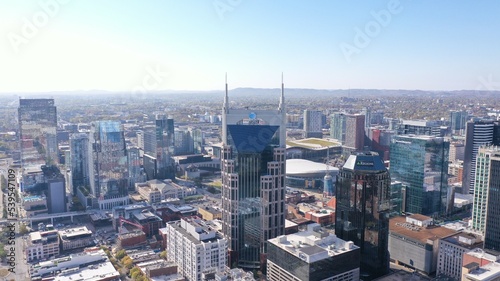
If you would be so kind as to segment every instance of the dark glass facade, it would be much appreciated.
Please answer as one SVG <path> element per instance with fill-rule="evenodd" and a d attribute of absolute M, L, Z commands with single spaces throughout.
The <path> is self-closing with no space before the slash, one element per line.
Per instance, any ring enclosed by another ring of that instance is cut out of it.
<path fill-rule="evenodd" d="M 89 137 L 87 133 L 79 133 L 75 134 L 70 134 L 70 146 L 71 168 L 71 174 L 73 195 L 77 195 L 77 189 L 80 187 L 85 187 L 90 190 L 90 184 L 89 180 L 90 166 L 91 155 L 89 149 Z"/>
<path fill-rule="evenodd" d="M 361 264 L 361 279 L 366 280 L 371 280 L 389 273 L 389 262 L 388 241 L 390 206 L 390 175 L 378 154 L 372 153 L 360 153 L 350 156 L 339 172 L 336 193 L 336 217 L 335 234 L 340 238 L 347 241 L 352 241 L 360 248 Z"/>
<path fill-rule="evenodd" d="M 223 168 L 223 186 L 222 193 L 223 209 L 236 211 L 231 214 L 231 227 L 226 229 L 226 233 L 231 236 L 230 249 L 238 249 L 231 261 L 236 261 L 237 265 L 246 268 L 257 268 L 261 266 L 261 254 L 265 252 L 265 240 L 284 234 L 285 207 L 284 202 L 285 195 L 284 180 L 285 150 L 279 148 L 279 126 L 257 125 L 228 125 L 227 143 L 222 156 L 222 161 L 228 160 Z M 230 217 L 225 217 L 228 221 Z"/>
<path fill-rule="evenodd" d="M 317 281 L 324 280 L 332 276 L 335 276 L 355 269 L 359 267 L 359 263 L 355 262 L 360 260 L 360 250 L 357 249 L 349 251 L 340 255 L 332 256 L 315 262 L 309 263 L 271 243 L 268 244 L 268 260 L 273 262 L 284 270 L 293 275 L 297 278 L 304 281 Z"/>

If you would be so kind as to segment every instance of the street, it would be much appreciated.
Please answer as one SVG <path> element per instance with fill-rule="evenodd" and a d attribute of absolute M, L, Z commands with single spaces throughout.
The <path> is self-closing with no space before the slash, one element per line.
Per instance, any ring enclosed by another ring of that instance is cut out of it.
<path fill-rule="evenodd" d="M 15 280 L 19 280 L 23 281 L 26 280 L 30 280 L 28 272 L 28 267 L 25 258 L 24 250 L 25 248 L 25 242 L 22 236 L 20 235 L 19 234 L 17 238 L 16 236 L 15 251 L 16 265 L 15 272 L 15 276 L 16 276 Z M 16 231 L 18 234 L 19 232 L 20 222 L 17 222 Z"/>

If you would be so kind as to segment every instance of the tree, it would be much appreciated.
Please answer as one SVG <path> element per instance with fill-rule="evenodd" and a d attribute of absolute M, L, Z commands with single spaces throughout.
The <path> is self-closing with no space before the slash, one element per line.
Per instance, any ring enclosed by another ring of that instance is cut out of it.
<path fill-rule="evenodd" d="M 167 251 L 165 250 L 161 252 L 159 256 L 161 257 L 159 258 L 166 259 L 167 257 Z"/>
<path fill-rule="evenodd" d="M 29 231 L 26 225 L 24 224 L 20 224 L 20 228 L 19 233 L 22 235 L 24 235 L 28 233 Z"/>
<path fill-rule="evenodd" d="M 143 274 L 139 271 L 135 271 L 131 273 L 131 278 L 135 280 L 137 279 L 139 275 L 141 275 Z"/>
<path fill-rule="evenodd" d="M 119 250 L 115 255 L 116 259 L 121 260 L 125 257 L 126 253 L 125 250 L 121 249 L 123 250 Z"/>
<path fill-rule="evenodd" d="M 121 261 L 121 262 L 126 268 L 131 269 L 133 267 L 133 263 L 132 259 L 128 256 L 124 257 Z"/>
<path fill-rule="evenodd" d="M 5 247 L 4 244 L 0 243 L 0 258 L 3 262 L 4 261 L 7 255 L 7 254 L 4 247 Z"/>

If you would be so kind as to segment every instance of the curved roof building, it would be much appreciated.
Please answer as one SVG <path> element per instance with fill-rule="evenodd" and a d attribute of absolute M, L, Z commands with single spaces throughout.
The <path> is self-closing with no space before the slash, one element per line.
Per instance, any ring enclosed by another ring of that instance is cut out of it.
<path fill-rule="evenodd" d="M 339 171 L 339 169 L 333 166 L 328 165 L 328 170 L 326 164 L 311 161 L 302 159 L 286 159 L 286 184 L 288 187 L 309 188 L 313 188 L 322 189 L 324 185 L 324 178 L 328 171 L 333 178 L 335 178 Z"/>

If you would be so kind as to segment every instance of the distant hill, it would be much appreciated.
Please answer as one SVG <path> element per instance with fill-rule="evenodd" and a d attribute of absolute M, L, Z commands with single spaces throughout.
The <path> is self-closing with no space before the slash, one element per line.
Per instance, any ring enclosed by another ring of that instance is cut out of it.
<path fill-rule="evenodd" d="M 285 88 L 286 97 L 305 97 L 309 96 L 320 97 L 365 97 L 388 96 L 461 96 L 465 95 L 469 96 L 482 95 L 500 94 L 500 91 L 481 91 L 469 90 L 447 91 L 404 90 L 364 89 L 334 89 L 336 90 L 320 89 Z M 135 95 L 129 92 L 119 91 L 89 90 L 87 91 L 61 91 L 30 93 L 0 93 L 0 96 L 9 97 L 21 97 L 25 98 L 36 97 L 40 97 L 83 96 L 89 97 L 94 96 L 130 96 Z M 279 96 L 281 88 L 236 88 L 229 90 L 231 96 L 236 97 L 266 97 Z M 217 91 L 201 91 L 187 90 L 183 91 L 173 90 L 163 90 L 159 91 L 150 91 L 147 95 L 155 96 L 168 95 L 190 95 L 221 96 L 225 93 L 223 90 Z"/>

